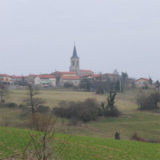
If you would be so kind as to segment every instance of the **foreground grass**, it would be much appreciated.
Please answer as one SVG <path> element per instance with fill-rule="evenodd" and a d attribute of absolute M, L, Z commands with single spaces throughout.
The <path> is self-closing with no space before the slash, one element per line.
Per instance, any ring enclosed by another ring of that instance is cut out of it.
<path fill-rule="evenodd" d="M 88 123 L 79 123 L 76 125 L 69 125 L 69 121 L 61 119 L 58 119 L 57 124 L 57 131 L 60 133 L 64 133 L 72 135 L 92 136 L 96 137 L 113 138 L 115 133 L 115 132 L 119 132 L 122 139 L 130 139 L 132 135 L 136 132 L 140 136 L 146 139 L 155 140 L 160 140 L 160 114 L 158 113 L 146 112 L 140 112 L 136 112 L 122 115 L 121 117 L 115 118 L 100 118 L 95 121 L 92 121 Z M 25 115 L 22 110 L 18 109 L 4 108 L 0 108 L 0 125 L 3 126 L 25 127 L 27 122 L 30 117 L 29 115 Z"/>
<path fill-rule="evenodd" d="M 160 156 L 160 144 L 142 143 L 141 142 L 129 141 L 120 140 L 120 141 L 109 139 L 102 138 L 98 138 L 86 136 L 72 136 L 61 134 L 57 134 L 56 137 L 58 139 L 67 139 L 67 150 L 66 148 L 62 148 L 63 152 L 61 150 L 61 152 L 64 156 L 63 155 L 64 160 L 158 160 Z M 29 136 L 28 135 L 30 131 L 29 130 L 25 130 L 12 128 L 0 128 L 0 158 L 9 157 L 13 154 L 13 151 L 16 151 L 23 152 L 23 151 L 29 140 Z"/>

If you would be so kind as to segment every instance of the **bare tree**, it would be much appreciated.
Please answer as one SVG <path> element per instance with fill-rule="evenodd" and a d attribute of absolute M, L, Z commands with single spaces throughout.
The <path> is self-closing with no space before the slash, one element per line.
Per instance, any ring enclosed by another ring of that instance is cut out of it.
<path fill-rule="evenodd" d="M 38 90 L 33 86 L 35 85 L 29 84 L 27 86 L 28 93 L 28 97 L 25 99 L 25 103 L 29 106 L 31 107 L 32 114 L 34 114 L 36 111 L 38 106 L 42 104 L 44 104 L 45 101 L 42 99 L 35 96 L 38 94 Z"/>
<path fill-rule="evenodd" d="M 62 159 L 63 155 L 63 152 L 66 153 L 66 148 L 67 142 L 64 138 L 64 140 L 60 139 L 62 140 L 57 139 L 55 135 L 56 131 L 56 119 L 49 115 L 36 113 L 34 117 L 35 117 L 35 120 L 36 124 L 34 129 L 38 130 L 38 132 L 36 132 L 32 130 L 29 134 L 30 140 L 23 153 L 23 158 L 21 159 L 28 160 L 53 160 L 57 159 L 57 156 Z"/>
<path fill-rule="evenodd" d="M 160 92 L 160 82 L 157 80 L 155 83 L 155 87 L 159 94 Z"/>
<path fill-rule="evenodd" d="M 28 141 L 25 145 L 23 149 L 23 147 L 19 149 L 11 147 L 8 144 L 5 140 L 0 142 L 0 147 L 4 149 L 9 153 L 13 153 L 10 155 L 4 155 L 7 156 L 3 159 L 10 160 L 20 160 L 18 159 L 25 160 L 63 160 L 66 155 L 68 156 L 69 151 L 70 147 L 69 141 L 68 141 L 70 137 L 58 138 L 56 135 L 56 126 L 57 120 L 50 115 L 35 113 L 35 120 L 37 125 L 35 126 L 34 130 L 28 130 L 28 136 L 26 137 Z M 32 123 L 32 119 L 30 119 L 31 121 Z"/>
<path fill-rule="evenodd" d="M 9 93 L 9 91 L 7 85 L 6 85 L 2 82 L 0 80 L 0 101 L 1 103 L 5 103 L 5 99 L 6 97 Z"/>

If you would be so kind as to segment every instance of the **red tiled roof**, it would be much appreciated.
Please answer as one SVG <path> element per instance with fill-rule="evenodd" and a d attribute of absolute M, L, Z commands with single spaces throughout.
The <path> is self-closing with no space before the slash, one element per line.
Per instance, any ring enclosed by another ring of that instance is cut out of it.
<path fill-rule="evenodd" d="M 7 74 L 0 74 L 0 77 L 11 77 Z"/>
<path fill-rule="evenodd" d="M 88 72 L 93 73 L 93 71 L 89 70 L 80 70 L 80 72 Z"/>
<path fill-rule="evenodd" d="M 38 77 L 42 78 L 43 79 L 57 78 L 53 75 L 39 75 Z"/>
<path fill-rule="evenodd" d="M 91 78 L 99 78 L 103 75 L 99 74 L 94 74 L 92 75 L 85 75 L 82 77 Z"/>
<path fill-rule="evenodd" d="M 79 80 L 81 78 L 78 76 L 62 76 L 61 78 L 65 80 Z"/>
<path fill-rule="evenodd" d="M 23 78 L 23 76 L 19 76 L 14 75 L 10 76 L 11 78 L 15 79 L 19 79 Z"/>
<path fill-rule="evenodd" d="M 57 73 L 64 74 L 75 74 L 75 72 L 59 72 Z"/>
<path fill-rule="evenodd" d="M 92 76 L 92 77 L 97 78 L 101 77 L 103 75 L 99 74 L 95 74 L 93 75 Z"/>
<path fill-rule="evenodd" d="M 143 81 L 149 81 L 149 79 L 145 78 L 140 78 L 135 81 L 145 80 Z"/>
<path fill-rule="evenodd" d="M 40 75 L 32 74 L 31 74 L 27 77 L 33 77 L 34 78 Z"/>

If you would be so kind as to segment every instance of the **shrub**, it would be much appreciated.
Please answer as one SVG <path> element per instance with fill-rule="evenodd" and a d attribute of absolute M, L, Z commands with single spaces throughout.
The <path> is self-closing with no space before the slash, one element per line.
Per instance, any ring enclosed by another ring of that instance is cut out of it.
<path fill-rule="evenodd" d="M 147 140 L 143 138 L 136 133 L 135 132 L 131 138 L 132 140 L 144 142 L 153 143 L 160 143 L 160 140 Z"/>
<path fill-rule="evenodd" d="M 65 83 L 64 84 L 64 88 L 72 88 L 73 86 L 73 84 L 68 82 L 67 82 Z"/>
<path fill-rule="evenodd" d="M 153 93 L 149 95 L 142 95 L 137 98 L 137 103 L 139 107 L 138 109 L 141 110 L 155 110 L 159 108 L 158 105 L 158 104 L 160 101 L 160 94 L 158 93 Z"/>
<path fill-rule="evenodd" d="M 37 112 L 42 113 L 48 113 L 50 110 L 51 109 L 47 106 L 45 106 L 41 105 L 37 107 Z"/>
<path fill-rule="evenodd" d="M 98 88 L 97 86 L 96 93 L 97 94 L 105 94 L 105 90 L 104 90 L 103 86 L 99 86 Z"/>
<path fill-rule="evenodd" d="M 85 101 L 80 105 L 79 106 L 77 109 L 78 109 L 78 115 L 79 119 L 80 119 L 85 122 L 87 122 L 91 120 L 96 120 L 96 119 L 98 116 L 98 111 L 99 111 L 97 102 L 93 99 L 88 99 Z"/>
<path fill-rule="evenodd" d="M 137 141 L 146 142 L 146 140 L 141 137 L 136 133 L 135 132 L 131 138 L 133 140 Z"/>
<path fill-rule="evenodd" d="M 28 107 L 26 105 L 22 104 L 20 104 L 19 107 L 20 108 L 22 109 Z"/>
<path fill-rule="evenodd" d="M 15 108 L 19 106 L 15 103 L 6 103 L 5 106 L 11 108 Z"/>
<path fill-rule="evenodd" d="M 98 117 L 99 111 L 98 105 L 96 101 L 97 100 L 92 99 L 88 99 L 83 102 L 67 102 L 63 101 L 59 103 L 58 107 L 54 108 L 53 111 L 54 114 L 59 117 L 66 118 L 71 119 L 69 120 L 79 121 L 87 122 L 93 120 L 94 120 Z"/>
<path fill-rule="evenodd" d="M 116 106 L 115 105 L 116 92 L 110 92 L 110 93 L 107 99 L 107 104 L 103 103 L 101 103 L 101 108 L 100 115 L 102 115 L 108 117 L 117 117 L 121 114 L 120 113 Z"/>
<path fill-rule="evenodd" d="M 115 138 L 116 140 L 120 140 L 120 133 L 118 132 L 115 133 Z"/>
<path fill-rule="evenodd" d="M 25 150 L 23 151 L 22 156 L 17 158 L 25 160 L 54 160 L 64 156 L 62 154 L 64 153 L 67 142 L 66 140 L 59 140 L 57 139 L 55 134 L 56 132 L 55 127 L 56 129 L 56 119 L 54 119 L 51 115 L 35 113 L 30 117 L 29 122 L 30 128 L 41 132 L 30 132 L 28 136 L 28 142 L 25 146 Z"/>

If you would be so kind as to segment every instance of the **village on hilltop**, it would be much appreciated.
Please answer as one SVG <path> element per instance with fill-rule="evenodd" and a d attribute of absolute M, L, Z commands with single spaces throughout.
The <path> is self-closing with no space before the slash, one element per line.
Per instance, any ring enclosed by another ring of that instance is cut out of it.
<path fill-rule="evenodd" d="M 69 69 L 69 71 L 58 71 L 48 74 L 41 74 L 39 75 L 33 74 L 25 76 L 21 76 L 4 74 L 0 74 L 0 81 L 8 86 L 13 88 L 17 88 L 26 86 L 26 84 L 30 83 L 40 88 L 54 88 L 73 87 L 79 87 L 81 82 L 81 81 L 85 80 L 96 81 L 105 81 L 109 80 L 114 82 L 118 82 L 120 83 L 122 77 L 121 76 L 118 72 L 110 73 L 99 74 L 95 74 L 92 70 L 86 69 L 80 69 L 80 57 L 79 59 L 77 52 L 76 47 L 74 44 L 73 54 L 71 58 L 71 63 Z M 148 78 L 140 78 L 136 80 L 132 78 L 128 78 L 128 87 L 132 87 L 139 88 L 149 87 L 149 88 L 153 87 L 151 80 L 152 82 L 152 80 Z"/>

